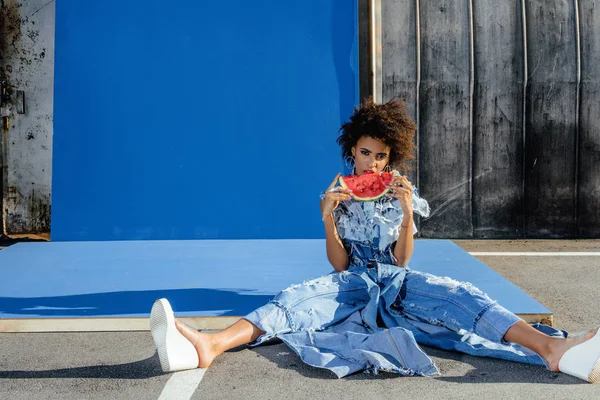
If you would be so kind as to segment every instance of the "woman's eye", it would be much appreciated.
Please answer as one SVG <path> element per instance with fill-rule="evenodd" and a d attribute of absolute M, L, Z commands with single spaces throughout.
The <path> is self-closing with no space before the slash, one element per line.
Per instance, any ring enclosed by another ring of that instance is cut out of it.
<path fill-rule="evenodd" d="M 383 154 L 379 154 L 381 155 L 378 155 L 378 159 L 381 160 L 385 160 L 383 159 L 387 158 L 387 155 Z"/>
<path fill-rule="evenodd" d="M 366 156 L 370 155 L 369 154 L 369 152 L 365 151 L 361 151 L 361 155 L 362 154 Z"/>

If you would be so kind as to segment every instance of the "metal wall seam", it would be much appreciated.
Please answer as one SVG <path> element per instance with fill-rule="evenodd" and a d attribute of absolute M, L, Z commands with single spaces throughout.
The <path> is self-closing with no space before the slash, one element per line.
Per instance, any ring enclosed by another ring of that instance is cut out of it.
<path fill-rule="evenodd" d="M 469 190 L 470 191 L 469 195 L 471 202 L 471 237 L 474 238 L 474 223 L 473 225 L 475 207 L 474 190 L 475 181 L 474 176 L 474 155 L 475 153 L 474 148 L 475 144 L 473 132 L 474 124 L 474 96 L 475 74 L 474 51 L 474 45 L 473 0 L 469 0 L 468 7 L 469 5 L 469 66 L 470 70 L 469 85 L 469 138 L 470 144 L 469 148 L 470 166 L 469 177 L 470 181 Z"/>
<path fill-rule="evenodd" d="M 576 103 L 575 137 L 575 171 L 574 175 L 575 189 L 574 220 L 575 222 L 576 234 L 579 234 L 578 206 L 579 202 L 579 151 L 580 121 L 581 117 L 580 112 L 581 90 L 581 47 L 579 9 L 579 0 L 574 0 L 574 7 L 576 34 L 577 58 L 577 70 Z"/>
<path fill-rule="evenodd" d="M 415 14 L 416 22 L 415 26 L 416 30 L 415 34 L 416 46 L 416 86 L 415 105 L 416 123 L 417 127 L 416 138 L 416 186 L 421 191 L 420 182 L 420 108 L 420 96 L 421 74 L 421 39 L 420 16 L 420 0 L 415 0 Z M 421 218 L 417 218 L 417 228 L 420 232 L 421 224 Z"/>
<path fill-rule="evenodd" d="M 524 62 L 523 65 L 524 69 L 523 74 L 523 95 L 522 138 L 522 199 L 521 203 L 522 225 L 522 237 L 526 236 L 527 223 L 526 206 L 526 125 L 527 90 L 528 82 L 528 62 L 527 39 L 527 18 L 525 2 L 527 0 L 521 0 L 522 12 L 522 22 L 523 44 L 523 58 Z"/>

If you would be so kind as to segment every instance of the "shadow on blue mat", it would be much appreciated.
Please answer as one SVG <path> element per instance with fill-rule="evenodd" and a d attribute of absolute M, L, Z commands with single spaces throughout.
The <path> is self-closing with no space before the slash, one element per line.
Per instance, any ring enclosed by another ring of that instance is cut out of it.
<path fill-rule="evenodd" d="M 0 318 L 4 318 L 93 317 L 147 317 L 155 300 L 159 298 L 167 298 L 172 306 L 176 316 L 242 316 L 263 305 L 273 298 L 273 295 L 252 294 L 252 291 L 211 289 L 168 289 L 170 290 L 127 291 L 61 296 L 27 298 L 9 297 L 0 297 Z"/>

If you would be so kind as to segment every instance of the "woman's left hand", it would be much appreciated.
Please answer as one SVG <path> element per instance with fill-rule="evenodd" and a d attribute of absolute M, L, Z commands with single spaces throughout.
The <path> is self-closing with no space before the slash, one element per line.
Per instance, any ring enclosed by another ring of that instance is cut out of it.
<path fill-rule="evenodd" d="M 412 204 L 412 197 L 413 189 L 408 179 L 404 176 L 398 176 L 394 177 L 390 186 L 392 186 L 392 191 L 388 192 L 387 196 L 395 198 L 400 202 L 402 210 L 406 213 L 413 211 Z"/>

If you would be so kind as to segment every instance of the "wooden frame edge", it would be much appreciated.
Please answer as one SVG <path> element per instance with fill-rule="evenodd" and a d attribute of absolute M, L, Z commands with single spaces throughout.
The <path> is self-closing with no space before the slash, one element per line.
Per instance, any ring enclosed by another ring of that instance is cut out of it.
<path fill-rule="evenodd" d="M 124 317 L 122 318 L 49 318 L 27 319 L 0 319 L 0 333 L 58 332 L 106 332 L 129 331 L 149 331 L 149 317 Z M 220 330 L 226 328 L 237 321 L 242 317 L 177 317 L 177 319 L 194 328 L 200 330 Z"/>
<path fill-rule="evenodd" d="M 0 333 L 23 333 L 46 332 L 100 332 L 149 331 L 149 318 L 145 317 L 127 318 L 80 318 L 14 319 L 0 319 Z M 220 330 L 229 326 L 243 317 L 178 317 L 179 320 L 192 327 L 199 330 Z M 552 326 L 553 322 L 553 314 L 516 314 L 528 323 L 543 323 Z"/>
<path fill-rule="evenodd" d="M 517 314 L 517 316 L 521 317 L 526 322 L 531 324 L 534 323 L 540 323 L 545 324 L 551 326 L 553 326 L 553 314 Z"/>
<path fill-rule="evenodd" d="M 383 62 L 382 51 L 383 32 L 382 27 L 382 7 L 381 0 L 371 0 L 371 8 L 370 12 L 371 18 L 371 48 L 372 52 L 371 59 L 371 71 L 373 83 L 372 84 L 372 93 L 375 103 L 381 104 L 383 100 L 383 75 L 382 66 Z"/>
<path fill-rule="evenodd" d="M 359 53 L 359 99 L 361 103 L 371 95 L 377 104 L 382 103 L 382 91 L 383 87 L 382 72 L 382 37 L 383 33 L 382 28 L 382 5 L 381 0 L 358 0 L 358 17 Z"/>

